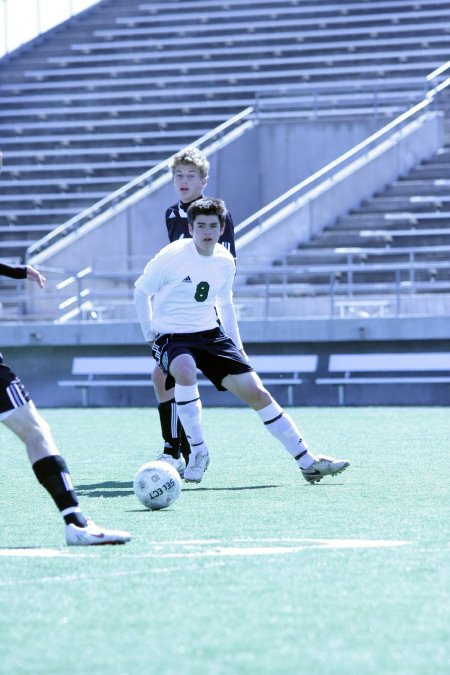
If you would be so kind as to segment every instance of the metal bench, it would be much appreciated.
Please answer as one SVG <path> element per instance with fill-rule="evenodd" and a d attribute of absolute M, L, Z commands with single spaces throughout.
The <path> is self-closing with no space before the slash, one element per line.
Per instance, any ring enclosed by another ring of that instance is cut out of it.
<path fill-rule="evenodd" d="M 341 318 L 351 316 L 355 316 L 367 317 L 371 316 L 384 317 L 391 304 L 390 300 L 382 299 L 360 299 L 351 298 L 344 300 L 339 300 L 335 301 L 335 305 L 339 310 L 339 315 Z"/>
<path fill-rule="evenodd" d="M 109 357 L 74 357 L 72 365 L 72 374 L 78 378 L 58 381 L 58 386 L 80 388 L 83 406 L 89 405 L 89 392 L 90 388 L 107 387 L 152 387 L 151 375 L 155 366 L 154 359 L 150 355 L 146 357 L 125 356 Z M 250 362 L 265 385 L 285 385 L 288 389 L 288 405 L 293 405 L 293 387 L 303 383 L 302 374 L 316 372 L 318 360 L 317 355 L 256 355 L 250 357 Z M 212 386 L 209 380 L 199 373 L 198 381 L 200 386 Z"/>
<path fill-rule="evenodd" d="M 333 385 L 338 387 L 338 405 L 345 405 L 345 387 L 351 385 L 394 384 L 450 384 L 450 352 L 418 352 L 416 353 L 380 353 L 352 354 L 331 354 L 329 358 L 328 377 L 320 377 L 315 380 L 316 385 Z"/>

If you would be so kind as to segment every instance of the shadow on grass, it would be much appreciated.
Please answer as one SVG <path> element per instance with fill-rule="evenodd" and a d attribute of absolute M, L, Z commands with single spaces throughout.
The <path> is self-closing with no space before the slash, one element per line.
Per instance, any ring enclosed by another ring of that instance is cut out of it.
<path fill-rule="evenodd" d="M 261 485 L 245 486 L 223 487 L 216 487 L 212 488 L 206 487 L 197 487 L 194 483 L 190 487 L 186 487 L 182 488 L 182 492 L 189 492 L 196 491 L 194 492 L 203 491 L 238 491 L 249 490 L 270 489 L 279 488 L 279 485 Z"/>
<path fill-rule="evenodd" d="M 132 482 L 107 481 L 102 483 L 79 485 L 75 487 L 78 496 L 95 498 L 98 497 L 104 497 L 108 498 L 129 496 L 134 494 Z M 221 487 L 197 487 L 194 483 L 190 488 L 184 487 L 181 492 L 216 491 L 238 491 L 249 490 L 270 489 L 279 488 L 279 485 L 261 485 L 243 486 Z"/>
<path fill-rule="evenodd" d="M 78 496 L 83 497 L 89 497 L 93 498 L 98 497 L 121 497 L 133 495 L 133 483 L 129 481 L 124 482 L 116 481 L 108 481 L 100 483 L 77 485 L 75 488 Z"/>

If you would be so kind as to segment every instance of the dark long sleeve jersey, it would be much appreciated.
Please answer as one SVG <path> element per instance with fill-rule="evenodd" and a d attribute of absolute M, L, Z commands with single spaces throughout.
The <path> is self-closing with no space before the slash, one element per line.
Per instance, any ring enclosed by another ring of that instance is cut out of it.
<path fill-rule="evenodd" d="M 11 265 L 4 263 L 0 263 L 0 276 L 4 276 L 16 279 L 23 279 L 27 278 L 27 267 L 24 265 Z"/>

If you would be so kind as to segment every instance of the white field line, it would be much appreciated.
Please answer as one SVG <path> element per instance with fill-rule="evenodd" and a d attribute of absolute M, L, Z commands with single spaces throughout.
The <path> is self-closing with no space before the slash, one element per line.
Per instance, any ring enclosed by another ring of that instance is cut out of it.
<path fill-rule="evenodd" d="M 145 544 L 154 550 L 131 554 L 131 557 L 176 558 L 209 557 L 214 556 L 241 556 L 280 555 L 294 553 L 311 548 L 334 549 L 352 549 L 385 548 L 403 546 L 412 542 L 401 540 L 338 539 L 321 539 L 305 538 L 299 539 L 282 538 L 278 539 L 239 539 L 226 542 L 217 539 L 209 540 L 193 540 L 167 541 L 163 542 L 151 541 Z M 0 557 L 36 557 L 40 558 L 63 557 L 73 557 L 83 555 L 80 551 L 73 552 L 63 549 L 39 548 L 8 548 L 0 550 Z M 92 548 L 88 554 L 87 550 L 84 555 L 91 555 Z M 125 557 L 130 557 L 127 553 L 125 548 Z M 176 548 L 183 550 L 166 550 Z M 101 547 L 92 547 L 97 550 Z"/>
<path fill-rule="evenodd" d="M 225 542 L 219 539 L 197 539 L 177 541 L 150 541 L 145 544 L 150 550 L 129 554 L 124 550 L 125 557 L 165 559 L 174 558 L 206 558 L 275 555 L 286 555 L 310 549 L 350 549 L 389 548 L 411 544 L 409 541 L 385 539 L 293 539 L 286 538 L 282 539 L 238 539 Z M 42 548 L 10 548 L 0 549 L 0 557 L 39 558 L 56 558 L 85 557 L 92 554 L 92 548 L 96 549 L 103 548 L 94 546 L 88 551 L 71 551 L 64 549 Z"/>
<path fill-rule="evenodd" d="M 151 542 L 154 546 L 154 551 L 140 553 L 139 557 L 164 558 L 186 558 L 240 556 L 283 555 L 297 553 L 306 549 L 358 549 L 395 547 L 407 545 L 412 542 L 400 540 L 336 539 L 316 539 L 306 538 L 304 539 L 263 539 L 235 540 L 226 544 L 220 540 L 198 540 L 171 542 Z M 181 551 L 170 551 L 166 548 L 170 548 L 180 546 L 186 549 Z"/>

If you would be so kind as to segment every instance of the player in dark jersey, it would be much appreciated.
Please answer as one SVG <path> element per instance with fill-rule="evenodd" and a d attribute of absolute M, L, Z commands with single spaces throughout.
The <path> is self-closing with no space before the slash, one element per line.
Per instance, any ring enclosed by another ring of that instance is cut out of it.
<path fill-rule="evenodd" d="M 203 196 L 203 191 L 208 181 L 209 163 L 204 154 L 194 147 L 189 147 L 176 154 L 170 163 L 170 167 L 173 177 L 173 183 L 180 201 L 166 209 L 165 220 L 170 243 L 183 238 L 191 238 L 187 215 L 187 210 L 192 203 Z M 182 426 L 178 418 L 173 388 L 166 392 L 165 387 L 166 377 L 159 367 L 154 369 L 152 377 L 158 404 L 164 447 L 163 451 L 159 458 L 172 464 L 183 475 L 185 463 L 189 460 L 190 447 Z M 236 258 L 234 235 L 234 227 L 231 215 L 227 210 L 224 232 L 218 241 Z"/>
<path fill-rule="evenodd" d="M 107 530 L 96 525 L 82 514 L 66 463 L 57 448 L 48 425 L 38 412 L 22 382 L 12 370 L 4 362 L 0 353 L 0 421 L 21 439 L 26 447 L 28 456 L 37 479 L 50 494 L 65 521 L 66 544 L 78 546 L 125 543 L 131 538 L 127 532 Z M 46 278 L 30 265 L 11 265 L 0 263 L 0 275 L 18 279 L 28 279 L 35 282 L 43 289 Z"/>
<path fill-rule="evenodd" d="M 166 209 L 165 220 L 170 242 L 187 237 L 191 238 L 187 216 L 187 210 L 192 203 L 203 196 L 203 191 L 208 181 L 209 163 L 204 154 L 192 147 L 181 151 L 173 157 L 170 166 L 172 172 L 174 186 L 180 201 Z M 218 241 L 236 258 L 234 235 L 234 227 L 231 215 L 227 212 L 224 232 Z"/>

